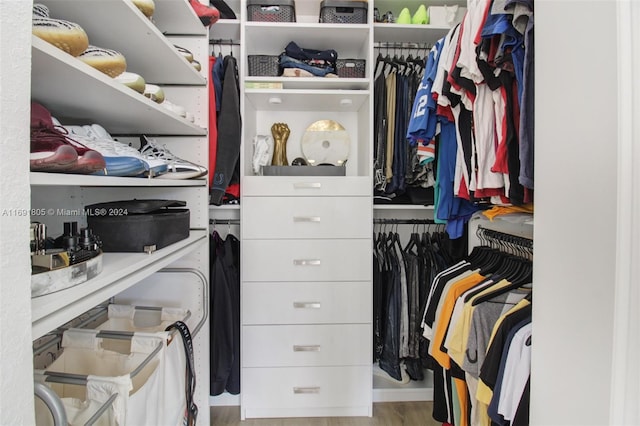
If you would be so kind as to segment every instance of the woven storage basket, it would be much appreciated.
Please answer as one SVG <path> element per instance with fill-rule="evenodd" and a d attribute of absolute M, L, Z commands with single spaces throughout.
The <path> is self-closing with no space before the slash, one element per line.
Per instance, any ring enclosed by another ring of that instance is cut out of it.
<path fill-rule="evenodd" d="M 279 69 L 279 57 L 270 55 L 248 55 L 249 76 L 277 76 L 280 74 Z"/>
<path fill-rule="evenodd" d="M 275 1 L 263 0 L 247 0 L 247 19 L 250 21 L 277 22 L 296 22 L 295 4 L 293 0 L 279 0 Z"/>
<path fill-rule="evenodd" d="M 336 71 L 338 76 L 344 78 L 365 78 L 366 70 L 366 61 L 359 59 L 338 59 L 336 62 Z"/>
<path fill-rule="evenodd" d="M 319 21 L 321 23 L 363 24 L 367 23 L 367 1 L 362 1 L 326 0 L 321 1 Z"/>

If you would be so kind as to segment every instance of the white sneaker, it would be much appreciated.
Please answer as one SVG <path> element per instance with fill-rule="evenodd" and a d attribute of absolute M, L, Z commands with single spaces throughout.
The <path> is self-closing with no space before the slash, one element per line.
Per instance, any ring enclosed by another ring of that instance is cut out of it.
<path fill-rule="evenodd" d="M 160 179 L 191 179 L 205 176 L 208 172 L 207 168 L 182 159 L 171 153 L 165 146 L 161 146 L 154 140 L 143 135 L 140 137 L 141 145 L 141 152 L 146 161 L 157 160 L 161 160 L 168 163 L 168 172 L 156 177 Z"/>

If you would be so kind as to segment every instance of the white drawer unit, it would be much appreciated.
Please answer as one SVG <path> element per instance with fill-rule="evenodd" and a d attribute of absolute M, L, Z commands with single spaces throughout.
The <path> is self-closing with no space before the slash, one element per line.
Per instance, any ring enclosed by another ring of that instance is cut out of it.
<path fill-rule="evenodd" d="M 243 368 L 243 388 L 242 397 L 246 417 L 301 417 L 335 415 L 344 416 L 351 415 L 370 416 L 372 376 L 370 366 L 344 366 L 340 367 L 299 367 L 277 368 Z"/>
<path fill-rule="evenodd" d="M 365 365 L 369 364 L 372 357 L 368 324 L 325 324 L 321 325 L 261 325 L 243 326 L 242 332 L 247 345 L 243 347 L 242 362 L 245 367 L 277 367 L 300 366 L 342 366 Z"/>
<path fill-rule="evenodd" d="M 327 324 L 336 323 L 340 324 L 351 323 L 367 324 L 371 322 L 372 314 L 372 297 L 371 282 L 366 281 L 358 282 L 244 282 L 242 289 L 243 296 L 242 311 L 243 324 L 247 325 L 258 324 Z"/>
<path fill-rule="evenodd" d="M 308 176 L 291 177 L 275 176 L 247 176 L 242 182 L 242 186 L 243 196 L 359 196 L 364 196 L 371 197 L 372 193 L 371 179 L 364 177 L 352 177 L 348 176 L 336 177 L 326 177 L 320 176 L 316 177 Z"/>
<path fill-rule="evenodd" d="M 278 282 L 289 281 L 356 281 L 372 279 L 372 239 L 353 239 L 337 240 L 327 239 L 325 240 L 243 240 L 241 249 L 243 261 L 241 266 L 243 281 L 274 281 Z"/>
<path fill-rule="evenodd" d="M 368 238 L 372 233 L 372 222 L 357 212 L 366 212 L 371 210 L 371 197 L 303 197 L 245 197 L 243 205 L 246 220 L 243 220 L 243 238 L 250 239 L 313 238 Z"/>

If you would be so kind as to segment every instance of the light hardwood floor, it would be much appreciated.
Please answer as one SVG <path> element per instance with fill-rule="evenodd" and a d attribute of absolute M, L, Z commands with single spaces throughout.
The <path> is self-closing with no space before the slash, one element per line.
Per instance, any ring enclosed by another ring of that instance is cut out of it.
<path fill-rule="evenodd" d="M 340 417 L 318 418 L 289 418 L 240 420 L 240 406 L 217 406 L 211 407 L 211 425 L 216 426 L 331 426 L 367 426 L 371 425 L 382 426 L 441 426 L 442 424 L 432 419 L 432 402 L 387 402 L 373 404 L 373 417 Z"/>

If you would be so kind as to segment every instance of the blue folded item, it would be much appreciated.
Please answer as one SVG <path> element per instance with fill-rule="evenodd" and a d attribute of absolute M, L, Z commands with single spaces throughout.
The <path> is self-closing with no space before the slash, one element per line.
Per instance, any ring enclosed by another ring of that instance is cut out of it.
<path fill-rule="evenodd" d="M 336 51 L 331 49 L 327 50 L 318 50 L 302 48 L 298 46 L 295 42 L 292 41 L 286 46 L 284 54 L 291 58 L 303 61 L 327 61 L 331 66 L 335 67 L 335 64 L 338 58 L 338 55 Z"/>
<path fill-rule="evenodd" d="M 307 71 L 311 73 L 315 76 L 323 77 L 330 73 L 335 73 L 335 68 L 327 64 L 319 66 L 311 65 L 307 62 L 295 59 L 283 54 L 280 57 L 280 67 L 285 68 L 299 68 Z"/>

